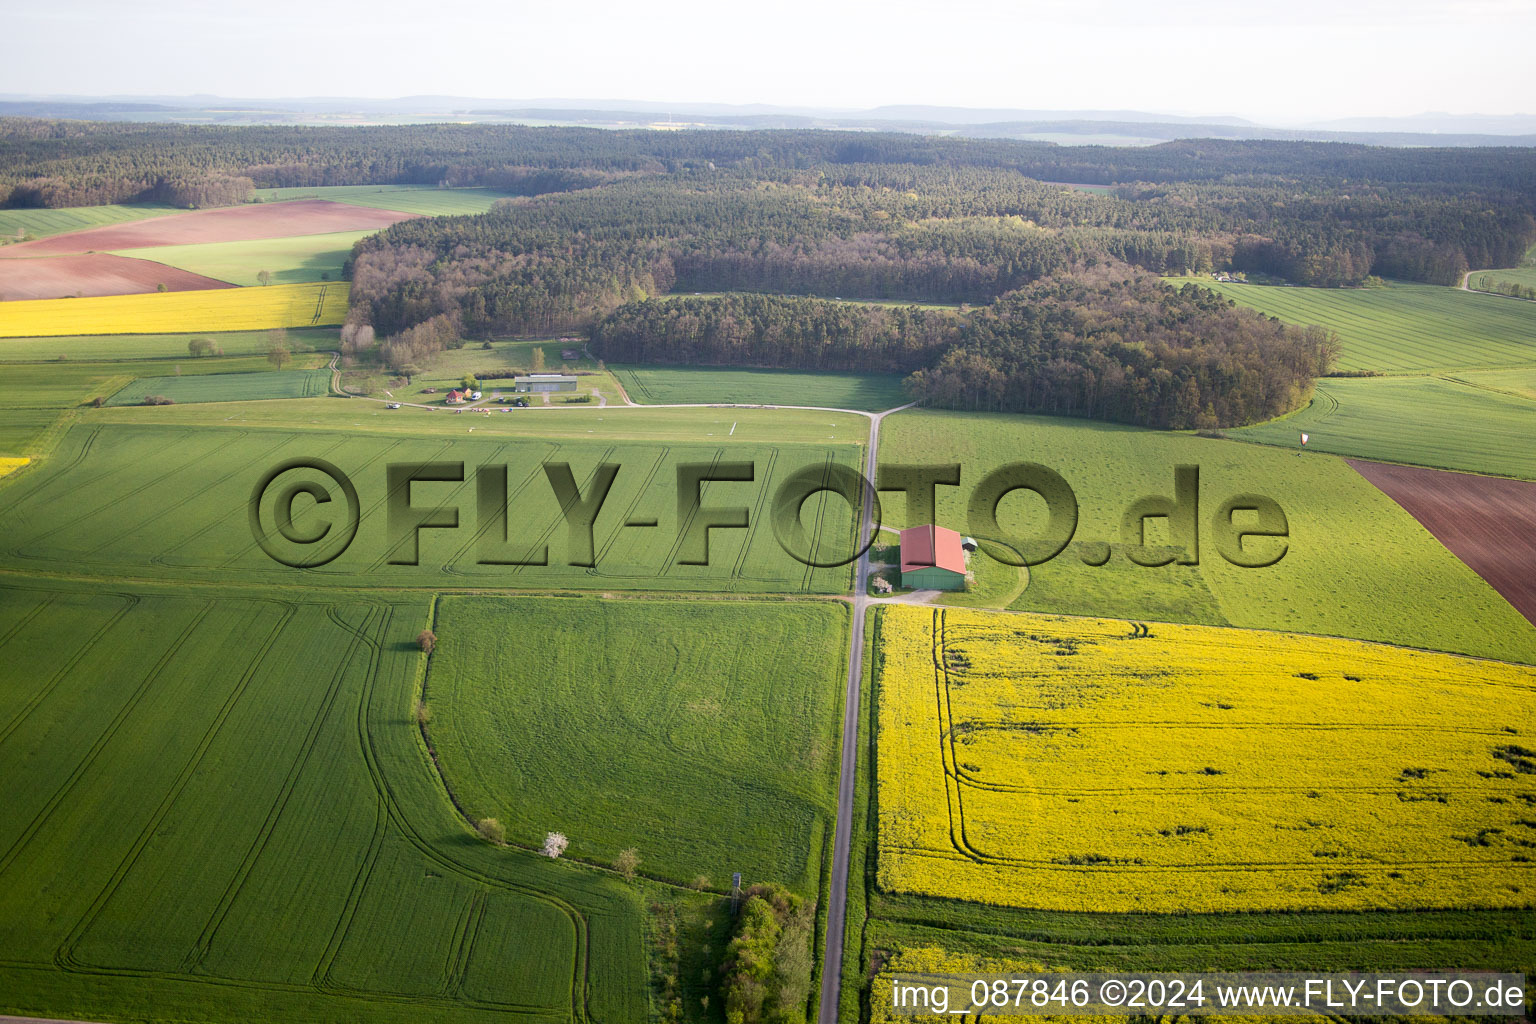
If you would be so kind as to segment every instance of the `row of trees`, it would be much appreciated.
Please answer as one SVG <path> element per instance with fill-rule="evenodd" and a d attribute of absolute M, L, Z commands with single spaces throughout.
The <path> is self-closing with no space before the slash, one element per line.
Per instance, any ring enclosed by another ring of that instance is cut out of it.
<path fill-rule="evenodd" d="M 768 295 L 730 295 L 717 298 L 681 298 L 645 301 L 623 306 L 593 326 L 590 347 L 606 361 L 788 367 L 802 369 L 908 372 L 930 363 L 961 336 L 962 318 L 950 313 L 910 307 L 889 308 Z"/>
<path fill-rule="evenodd" d="M 726 1019 L 733 1024 L 804 1024 L 810 995 L 815 906 L 778 885 L 755 885 L 745 890 L 722 965 L 722 986 Z"/>

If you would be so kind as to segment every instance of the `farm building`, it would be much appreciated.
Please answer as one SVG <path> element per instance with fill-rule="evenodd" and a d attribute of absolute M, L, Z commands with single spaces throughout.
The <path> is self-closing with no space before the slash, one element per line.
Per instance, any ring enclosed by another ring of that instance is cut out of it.
<path fill-rule="evenodd" d="M 966 581 L 965 556 L 962 547 L 960 535 L 955 531 L 932 525 L 925 525 L 903 530 L 900 534 L 900 566 L 902 587 L 909 589 L 933 589 L 951 591 L 964 589 Z"/>
<path fill-rule="evenodd" d="M 573 391 L 577 390 L 577 379 L 574 375 L 558 374 L 532 374 L 513 378 L 514 391 L 523 393 Z"/>

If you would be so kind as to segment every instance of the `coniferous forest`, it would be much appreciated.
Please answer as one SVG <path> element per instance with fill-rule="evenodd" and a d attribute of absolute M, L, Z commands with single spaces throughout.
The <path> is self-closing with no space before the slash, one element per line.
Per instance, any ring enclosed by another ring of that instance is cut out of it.
<path fill-rule="evenodd" d="M 1138 149 L 864 133 L 789 131 L 613 132 L 585 129 L 453 125 L 379 128 L 213 127 L 16 120 L 0 124 L 0 207 L 57 206 L 150 200 L 194 207 L 244 202 L 254 187 L 419 183 L 497 188 L 510 194 L 485 215 L 408 220 L 357 243 L 350 264 L 354 324 L 371 326 L 387 359 L 417 361 L 460 338 L 590 331 L 595 351 L 610 360 L 905 372 L 914 396 L 941 406 L 1079 415 L 1174 428 L 1227 426 L 1262 420 L 1297 408 L 1332 362 L 1337 343 L 1319 332 L 1286 327 L 1193 286 L 1174 291 L 1157 275 L 1231 270 L 1320 287 L 1355 287 L 1379 277 L 1451 285 L 1470 268 L 1514 265 L 1536 239 L 1536 152 L 1526 149 L 1396 149 L 1332 143 L 1185 141 Z M 953 309 L 855 305 L 835 299 L 946 305 Z M 1058 183 L 1110 186 L 1094 193 Z"/>

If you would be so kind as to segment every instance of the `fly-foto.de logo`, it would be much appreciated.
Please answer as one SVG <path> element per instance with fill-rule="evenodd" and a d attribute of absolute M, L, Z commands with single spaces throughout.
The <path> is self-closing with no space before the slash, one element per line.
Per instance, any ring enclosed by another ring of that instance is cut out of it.
<path fill-rule="evenodd" d="M 378 472 L 380 491 L 369 502 L 370 511 L 382 500 L 389 565 L 418 566 L 423 531 L 473 530 L 476 564 L 490 566 L 549 566 L 549 544 L 530 540 L 547 533 L 548 517 L 519 514 L 529 500 L 509 491 L 507 464 L 467 466 L 462 460 L 389 463 Z M 908 525 L 935 523 L 939 487 L 961 487 L 962 465 L 881 464 L 873 484 L 848 465 L 810 465 L 787 475 L 774 489 L 768 513 L 775 540 L 785 553 L 807 567 L 838 567 L 858 559 L 874 542 L 881 525 L 881 493 L 903 495 Z M 1171 494 L 1149 494 L 1131 501 L 1120 516 L 1117 545 L 1127 559 L 1141 566 L 1196 565 L 1209 549 L 1234 566 L 1260 569 L 1277 563 L 1290 547 L 1290 522 L 1278 501 L 1261 494 L 1202 495 L 1199 466 L 1179 464 L 1172 469 Z M 326 565 L 348 550 L 363 523 L 363 502 L 351 477 L 327 460 L 301 457 L 274 466 L 256 482 L 249 501 L 249 523 L 257 543 L 276 562 L 298 569 Z M 1047 466 L 1017 461 L 984 473 L 967 495 L 964 527 L 994 559 L 1013 566 L 1037 566 L 1058 557 L 1073 541 L 1079 528 L 1079 502 L 1068 480 Z M 708 566 L 712 531 L 750 529 L 761 480 L 751 460 L 676 464 L 675 563 Z M 540 469 L 566 529 L 566 565 L 591 568 L 599 562 L 594 532 L 623 465 L 602 462 L 579 482 L 569 462 L 544 462 Z M 805 503 L 822 494 L 837 495 L 862 522 L 857 544 L 829 554 L 803 520 Z M 1003 499 L 1020 492 L 1033 494 L 1044 507 L 1027 529 L 1002 523 Z M 1078 539 L 1076 557 L 1089 566 L 1105 565 L 1115 550 L 1107 540 Z M 473 483 L 474 499 L 467 506 L 424 497 L 433 485 Z M 660 516 L 629 515 L 619 526 L 663 530 Z M 1153 522 L 1161 522 L 1168 543 L 1152 543 Z"/>

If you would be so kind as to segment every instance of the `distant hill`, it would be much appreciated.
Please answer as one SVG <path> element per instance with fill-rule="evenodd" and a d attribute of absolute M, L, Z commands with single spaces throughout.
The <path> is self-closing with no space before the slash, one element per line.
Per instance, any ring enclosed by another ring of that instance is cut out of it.
<path fill-rule="evenodd" d="M 1430 113 L 1408 117 L 1353 117 L 1293 127 L 1268 126 L 1235 115 L 1180 115 L 1132 110 L 1065 110 L 961 107 L 913 104 L 887 105 L 865 110 L 746 104 L 555 98 L 512 100 L 433 95 L 392 98 L 308 97 L 275 99 L 192 96 L 0 96 L 0 116 L 227 124 L 404 124 L 466 122 L 555 124 L 612 128 L 688 127 L 725 130 L 800 129 L 895 131 L 933 135 L 1029 140 L 1078 145 L 1148 145 L 1179 139 L 1329 141 L 1391 146 L 1536 146 L 1536 115 L 1489 116 Z"/>

